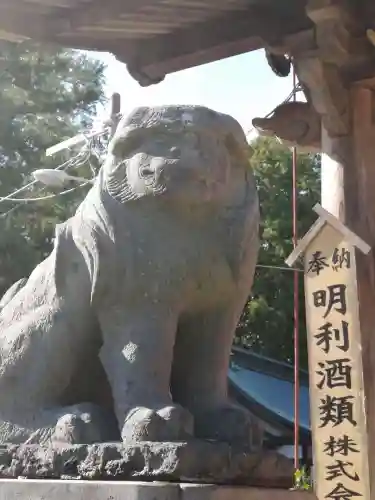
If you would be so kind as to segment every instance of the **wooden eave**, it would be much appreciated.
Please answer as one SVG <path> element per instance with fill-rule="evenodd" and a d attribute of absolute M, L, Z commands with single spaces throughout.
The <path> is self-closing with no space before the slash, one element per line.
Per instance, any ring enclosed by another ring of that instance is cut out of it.
<path fill-rule="evenodd" d="M 126 63 L 130 72 L 143 86 L 160 81 L 168 73 L 257 49 L 270 45 L 278 45 L 285 37 L 311 28 L 312 24 L 305 12 L 306 0 L 106 0 L 2 0 L 0 6 L 0 39 L 13 41 L 31 39 L 79 49 L 111 52 L 120 60 Z"/>

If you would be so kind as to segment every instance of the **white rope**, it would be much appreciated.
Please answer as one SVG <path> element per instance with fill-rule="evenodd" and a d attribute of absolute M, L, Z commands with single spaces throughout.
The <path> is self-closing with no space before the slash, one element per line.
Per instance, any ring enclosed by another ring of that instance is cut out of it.
<path fill-rule="evenodd" d="M 18 208 L 30 202 L 36 202 L 56 198 L 63 195 L 68 194 L 79 189 L 88 184 L 89 183 L 83 183 L 70 189 L 61 191 L 61 192 L 48 195 L 30 198 L 32 197 L 19 198 L 14 196 L 24 191 L 33 187 L 38 181 L 34 180 L 9 194 L 4 197 L 0 197 L 0 203 L 5 202 L 16 203 L 18 204 L 2 214 L 0 214 L 0 219 L 3 219 L 12 213 Z M 90 141 L 86 141 L 85 145 L 81 149 L 74 157 L 57 166 L 54 170 L 59 170 L 63 169 L 66 170 L 72 168 L 77 168 L 90 159 L 91 147 L 92 145 Z M 91 163 L 89 167 L 93 170 Z"/>
<path fill-rule="evenodd" d="M 7 200 L 15 202 L 25 203 L 30 202 L 34 202 L 41 201 L 58 197 L 59 196 L 70 193 L 77 190 L 78 189 L 87 185 L 91 183 L 85 182 L 75 187 L 61 192 L 43 196 L 42 197 L 28 198 L 9 198 L 8 196 Z"/>
<path fill-rule="evenodd" d="M 86 152 L 83 148 L 74 158 L 68 160 L 55 168 L 55 170 L 66 169 L 70 167 L 76 167 L 82 164 L 88 159 L 90 151 Z M 23 191 L 28 189 L 33 186 L 39 181 L 34 180 L 9 194 L 4 197 L 0 197 L 0 203 L 6 201 L 13 201 L 14 195 L 18 194 Z M 86 153 L 84 158 L 77 164 L 75 160 L 79 160 L 83 152 Z M 15 200 L 18 201 L 18 199 Z"/>
<path fill-rule="evenodd" d="M 303 274 L 304 270 L 303 269 L 286 267 L 286 266 L 268 265 L 257 264 L 256 267 L 259 268 L 276 269 L 284 271 L 295 271 L 302 272 Z"/>

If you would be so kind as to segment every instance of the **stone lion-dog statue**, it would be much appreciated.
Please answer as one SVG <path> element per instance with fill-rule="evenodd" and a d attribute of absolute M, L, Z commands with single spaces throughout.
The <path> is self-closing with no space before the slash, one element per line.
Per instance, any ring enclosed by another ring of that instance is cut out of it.
<path fill-rule="evenodd" d="M 251 446 L 254 435 L 253 419 L 245 409 L 230 402 L 227 393 L 227 377 L 232 342 L 237 322 L 251 289 L 258 251 L 259 205 L 254 177 L 248 162 L 250 149 L 240 125 L 230 117 L 199 106 L 168 106 L 157 108 L 140 107 L 120 122 L 94 185 L 72 218 L 57 226 L 53 251 L 29 276 L 11 287 L 0 302 L 0 443 L 51 445 L 55 443 L 72 444 L 114 441 L 132 442 L 185 440 L 191 437 Z"/>

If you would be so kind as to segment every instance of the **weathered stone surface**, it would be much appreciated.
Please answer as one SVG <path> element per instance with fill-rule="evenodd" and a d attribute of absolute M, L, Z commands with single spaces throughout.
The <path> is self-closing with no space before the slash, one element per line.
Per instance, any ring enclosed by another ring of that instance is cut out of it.
<path fill-rule="evenodd" d="M 178 484 L 164 483 L 148 483 L 136 481 L 132 482 L 94 481 L 66 480 L 62 481 L 58 480 L 12 480 L 0 479 L 0 500 L 181 500 L 182 491 Z"/>
<path fill-rule="evenodd" d="M 244 484 L 274 487 L 291 487 L 293 479 L 293 463 L 285 457 L 272 452 L 253 454 L 232 448 L 226 444 L 195 441 L 188 443 L 163 443 L 147 442 L 131 445 L 115 444 L 79 445 L 56 448 L 35 445 L 9 446 L 0 449 L 0 478 L 45 478 L 101 480 L 162 480 L 224 484 Z"/>
<path fill-rule="evenodd" d="M 261 431 L 253 426 L 253 418 L 243 409 L 227 401 L 227 375 L 231 346 L 236 324 L 250 291 L 257 258 L 259 210 L 254 178 L 248 164 L 248 146 L 241 126 L 231 118 L 202 107 L 186 106 L 170 106 L 158 108 L 140 108 L 121 121 L 95 184 L 73 217 L 57 227 L 54 251 L 36 268 L 28 279 L 15 285 L 0 303 L 0 443 L 50 445 L 54 443 L 83 444 L 123 440 L 126 444 L 147 441 L 182 441 L 193 435 L 255 449 L 259 448 Z M 32 467 L 34 458 L 25 451 L 24 468 Z M 185 453 L 186 447 L 168 447 L 178 454 Z M 135 446 L 133 461 L 143 458 Z M 163 471 L 169 461 L 163 458 Z"/>
<path fill-rule="evenodd" d="M 313 492 L 301 491 L 291 491 L 284 489 L 252 488 L 248 487 L 173 483 L 158 482 L 148 483 L 136 481 L 126 483 L 110 481 L 91 481 L 51 480 L 47 481 L 26 479 L 21 481 L 7 480 L 0 480 L 0 500 L 67 500 L 196 500 L 270 500 L 317 500 Z"/>

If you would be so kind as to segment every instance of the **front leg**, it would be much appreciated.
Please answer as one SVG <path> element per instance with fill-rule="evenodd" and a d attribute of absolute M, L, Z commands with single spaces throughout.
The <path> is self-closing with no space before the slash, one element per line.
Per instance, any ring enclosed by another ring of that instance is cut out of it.
<path fill-rule="evenodd" d="M 99 317 L 103 338 L 103 345 L 100 356 L 112 389 L 115 411 L 120 427 L 123 441 L 161 441 L 182 439 L 192 432 L 193 424 L 191 415 L 180 407 L 173 404 L 170 395 L 170 378 L 176 327 L 176 317 L 170 310 L 154 307 L 148 308 L 143 305 L 138 309 L 129 310 L 120 305 L 100 312 Z"/>
<path fill-rule="evenodd" d="M 262 433 L 252 415 L 245 409 L 229 402 L 227 389 L 228 385 L 228 372 L 233 338 L 238 319 L 242 308 L 242 302 L 233 304 L 222 304 L 214 310 L 206 311 L 183 318 L 179 325 L 175 349 L 172 378 L 172 393 L 175 400 L 193 413 L 195 420 L 195 435 L 199 438 L 211 439 L 228 442 L 234 445 L 240 445 L 254 449 L 260 447 L 262 440 Z"/>

